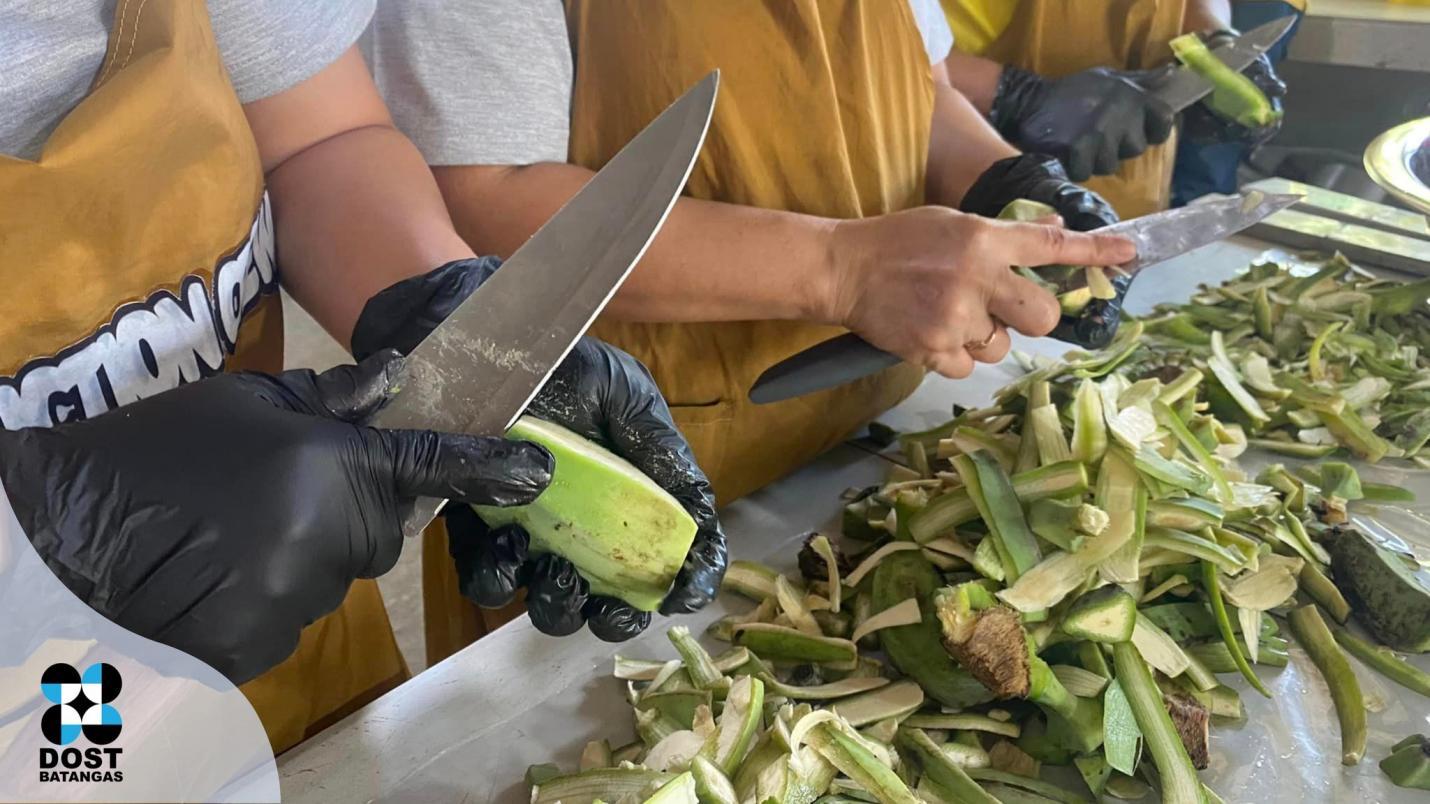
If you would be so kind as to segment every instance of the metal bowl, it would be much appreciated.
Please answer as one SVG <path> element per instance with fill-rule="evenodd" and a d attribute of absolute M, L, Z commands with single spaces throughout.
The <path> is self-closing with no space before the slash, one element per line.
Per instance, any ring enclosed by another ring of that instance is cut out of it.
<path fill-rule="evenodd" d="M 1424 214 L 1430 215 L 1430 116 L 1396 126 L 1377 137 L 1367 148 L 1364 155 L 1364 166 L 1369 175 L 1383 188 L 1398 199 Z"/>

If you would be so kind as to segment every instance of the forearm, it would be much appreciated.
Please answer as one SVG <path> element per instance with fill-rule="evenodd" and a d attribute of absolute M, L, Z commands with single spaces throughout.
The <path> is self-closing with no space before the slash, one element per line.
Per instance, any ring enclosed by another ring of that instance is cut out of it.
<path fill-rule="evenodd" d="M 942 70 L 949 83 L 957 90 L 985 117 L 991 112 L 1003 66 L 997 62 L 961 52 L 954 48 L 942 64 L 933 66 L 936 82 Z"/>
<path fill-rule="evenodd" d="M 267 180 L 273 202 L 279 261 L 286 290 L 340 343 L 347 344 L 357 318 L 369 298 L 399 280 L 428 271 L 451 260 L 474 256 L 472 251 L 455 232 L 441 196 L 422 157 L 406 138 L 390 126 L 370 126 L 345 132 L 294 155 L 269 172 Z"/>
<path fill-rule="evenodd" d="M 627 321 L 672 322 L 758 320 L 821 320 L 825 315 L 836 255 L 830 244 L 837 221 L 807 215 L 692 199 L 680 198 L 654 242 L 607 308 L 608 315 Z M 594 174 L 588 169 L 566 164 L 546 163 L 527 166 L 438 166 L 434 171 L 459 233 L 478 253 L 509 256 Z"/>
<path fill-rule="evenodd" d="M 1189 0 L 1184 13 L 1183 32 L 1207 32 L 1231 27 L 1232 12 L 1230 0 Z"/>
<path fill-rule="evenodd" d="M 416 148 L 395 129 L 359 52 L 353 47 L 322 71 L 288 90 L 245 105 L 244 110 L 258 148 L 273 205 L 282 282 L 300 304 L 340 343 L 348 344 L 355 323 L 365 303 L 378 292 L 403 279 L 426 272 L 449 261 L 474 256 L 455 231 L 430 171 Z"/>
<path fill-rule="evenodd" d="M 931 123 L 926 182 L 926 200 L 931 203 L 957 208 L 964 195 L 982 173 L 998 160 L 1019 154 L 1018 150 L 1004 140 L 974 105 L 950 83 L 940 79 L 940 69 L 936 67 L 934 73 L 935 102 Z M 950 74 L 955 66 L 946 64 Z"/>

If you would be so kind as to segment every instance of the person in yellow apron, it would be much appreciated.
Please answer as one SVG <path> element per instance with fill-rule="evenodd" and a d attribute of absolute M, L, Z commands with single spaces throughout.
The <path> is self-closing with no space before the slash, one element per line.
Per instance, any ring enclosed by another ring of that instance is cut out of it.
<path fill-rule="evenodd" d="M 954 208 L 995 215 L 1007 200 L 1025 195 L 1047 198 L 1072 222 L 1105 224 L 1112 212 L 1043 160 L 1021 157 L 930 67 L 946 55 L 922 36 L 914 6 L 901 0 L 741 0 L 724 3 L 623 1 L 569 2 L 564 20 L 555 4 L 507 0 L 478 4 L 433 1 L 380 3 L 373 30 L 373 70 L 398 123 L 428 158 L 461 233 L 480 251 L 507 255 L 599 167 L 679 94 L 718 66 L 722 81 L 710 132 L 682 200 L 595 330 L 649 365 L 724 505 L 805 463 L 911 393 L 927 367 L 961 377 L 978 361 L 997 361 L 1009 348 L 1001 322 L 1034 334 L 1046 333 L 1057 315 L 1053 299 L 1008 271 L 1008 265 L 1062 261 L 1053 254 L 1079 252 L 1079 259 L 1118 261 L 1115 245 L 1038 226 L 999 224 Z M 747 401 L 752 382 L 769 366 L 850 327 L 912 363 L 830 391 L 765 407 Z M 447 555 L 468 538 L 456 531 L 424 542 L 424 591 L 429 661 L 491 630 L 515 611 L 479 612 L 463 601 Z M 460 50 L 432 46 L 451 37 L 469 44 Z"/>
<path fill-rule="evenodd" d="M 422 335 L 451 310 L 423 304 L 451 277 L 464 277 L 469 293 L 498 263 L 478 259 L 455 232 L 430 173 L 408 141 L 394 130 L 354 43 L 371 16 L 369 3 L 292 4 L 282 0 L 212 3 L 214 27 L 203 0 L 40 2 L 0 8 L 0 258 L 8 290 L 0 298 L 0 482 L 32 544 L 69 590 L 123 627 L 191 653 L 242 684 L 278 751 L 407 677 L 377 589 L 370 579 L 392 567 L 401 548 L 400 515 L 412 498 L 425 495 L 504 505 L 532 501 L 550 478 L 551 455 L 537 446 L 500 439 L 360 427 L 401 376 L 394 348 Z M 541 398 L 576 427 L 599 427 L 662 446 L 647 452 L 696 512 L 708 509 L 700 551 L 673 594 L 687 610 L 708 600 L 723 568 L 723 544 L 700 476 L 644 370 L 610 347 L 590 341 L 556 371 L 559 382 Z M 279 280 L 335 335 L 374 353 L 358 367 L 275 374 L 282 357 Z M 527 571 L 525 554 L 469 556 L 473 574 L 502 580 L 555 577 L 562 585 L 537 591 L 565 620 L 625 624 L 633 615 L 584 594 L 584 582 L 565 561 L 546 561 L 547 576 Z M 617 405 L 629 405 L 624 431 L 610 426 Z M 272 50 L 273 38 L 303 45 Z"/>
<path fill-rule="evenodd" d="M 1148 92 L 1172 57 L 1167 43 L 1185 31 L 1202 32 L 1213 46 L 1226 37 L 1229 17 L 1225 0 L 942 0 L 959 51 L 948 59 L 951 81 L 980 108 L 1010 142 L 1027 151 L 1048 154 L 1062 161 L 1075 181 L 1095 176 L 1087 185 L 1108 199 L 1122 217 L 1136 217 L 1167 208 L 1175 152 L 1175 112 Z M 1266 61 L 1247 73 L 1271 96 L 1285 92 Z M 1275 127 L 1230 132 L 1221 126 L 1216 136 L 1261 141 L 1273 134 Z M 1214 116 L 1200 103 L 1185 112 L 1186 124 L 1197 130 L 1194 119 Z"/>

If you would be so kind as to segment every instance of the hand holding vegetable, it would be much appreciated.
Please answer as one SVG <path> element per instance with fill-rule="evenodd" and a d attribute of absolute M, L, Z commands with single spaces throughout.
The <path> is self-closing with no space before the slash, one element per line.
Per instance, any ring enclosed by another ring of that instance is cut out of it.
<path fill-rule="evenodd" d="M 1056 159 L 1032 154 L 1025 154 L 997 161 L 985 171 L 966 193 L 960 206 L 960 210 L 988 217 L 998 217 L 1009 204 L 1020 199 L 1047 204 L 1060 216 L 1067 227 L 1076 231 L 1090 231 L 1118 222 L 1118 215 L 1107 202 L 1094 192 L 1072 182 Z"/>
<path fill-rule="evenodd" d="M 527 411 L 613 450 L 671 494 L 695 521 L 698 530 L 684 564 L 659 610 L 667 614 L 688 613 L 702 608 L 715 596 L 727 562 L 725 540 L 715 513 L 713 494 L 648 371 L 631 356 L 593 338 L 579 340 Z M 637 635 L 649 624 L 650 615 L 618 599 L 592 594 L 590 585 L 571 562 L 555 554 L 533 555 L 528 533 L 515 523 L 491 528 L 467 506 L 448 506 L 447 513 L 450 546 L 464 594 L 483 607 L 498 607 L 510 603 L 519 588 L 526 587 L 528 609 L 534 625 L 547 634 L 568 635 L 587 623 L 599 638 L 617 642 Z M 391 287 L 368 302 L 354 334 L 354 352 L 384 344 L 410 351 L 501 265 L 499 259 L 459 261 Z"/>
<path fill-rule="evenodd" d="M 972 371 L 974 362 L 998 362 L 1011 346 L 1005 326 L 1033 336 L 1046 335 L 1058 321 L 1059 307 L 1051 294 L 1009 269 L 1012 265 L 1076 264 L 1109 265 L 1123 263 L 1136 255 L 1132 244 L 1120 238 L 1074 233 L 1055 226 L 1001 222 L 940 207 L 924 207 L 874 218 L 840 222 L 834 244 L 845 263 L 831 293 L 823 319 L 849 328 L 876 346 L 950 377 L 965 377 Z"/>
<path fill-rule="evenodd" d="M 357 424 L 380 408 L 400 373 L 402 360 L 391 351 L 326 372 L 244 373 L 213 377 L 154 396 L 93 419 L 47 429 L 0 431 L 0 480 L 33 546 L 62 582 L 92 608 L 133 632 L 186 651 L 240 684 L 275 665 L 292 653 L 303 627 L 339 606 L 354 579 L 379 576 L 393 566 L 401 549 L 403 509 L 417 496 L 452 496 L 470 503 L 513 505 L 533 501 L 550 480 L 551 456 L 536 445 L 493 438 L 368 428 Z"/>
<path fill-rule="evenodd" d="M 1166 141 L 1172 130 L 1176 112 L 1144 88 L 1157 72 L 1122 72 L 1100 66 L 1054 80 L 1014 66 L 1003 67 L 989 117 L 994 126 L 1009 142 L 1029 153 L 1050 156 L 1061 162 L 1075 182 L 1116 172 L 1121 161 L 1139 155 L 1149 147 Z"/>
<path fill-rule="evenodd" d="M 1221 64 L 1210 51 L 1235 39 L 1236 33 L 1227 29 L 1205 34 L 1187 34 L 1173 41 L 1172 46 L 1179 59 L 1198 72 L 1210 70 L 1209 78 L 1220 72 L 1227 72 L 1225 84 L 1219 82 L 1217 91 L 1185 111 L 1182 122 L 1182 136 L 1194 143 L 1239 142 L 1254 145 L 1267 141 L 1279 131 L 1282 123 L 1282 100 L 1288 89 L 1276 73 L 1268 56 L 1263 54 L 1237 75 Z"/>

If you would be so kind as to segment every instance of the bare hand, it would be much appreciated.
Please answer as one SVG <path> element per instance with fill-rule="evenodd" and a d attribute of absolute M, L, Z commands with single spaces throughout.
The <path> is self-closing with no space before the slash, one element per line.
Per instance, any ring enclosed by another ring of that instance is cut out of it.
<path fill-rule="evenodd" d="M 872 218 L 840 222 L 833 239 L 838 268 L 825 320 L 847 327 L 876 346 L 951 378 L 967 377 L 976 362 L 998 363 L 1012 346 L 1005 325 L 1029 336 L 1045 336 L 1059 321 L 1059 306 L 1053 295 L 1012 270 L 1010 266 L 1064 264 L 1106 266 L 1124 263 L 1136 256 L 1134 244 L 1120 237 L 1072 232 L 1057 226 L 997 221 L 940 207 L 927 206 Z"/>

